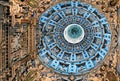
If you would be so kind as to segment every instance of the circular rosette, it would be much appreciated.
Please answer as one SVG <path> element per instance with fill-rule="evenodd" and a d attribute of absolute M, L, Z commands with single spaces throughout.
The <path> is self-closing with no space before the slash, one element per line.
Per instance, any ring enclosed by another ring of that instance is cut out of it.
<path fill-rule="evenodd" d="M 97 9 L 92 7 L 91 5 L 80 2 L 74 1 L 76 2 L 68 2 L 70 1 L 64 3 L 60 3 L 50 8 L 42 14 L 39 20 L 39 28 L 41 29 L 40 32 L 42 32 L 41 39 L 41 40 L 38 45 L 37 43 L 38 48 L 38 52 L 40 60 L 44 65 L 48 67 L 53 69 L 55 72 L 66 75 L 77 75 L 84 74 L 88 72 L 92 69 L 96 67 L 102 63 L 109 50 L 109 48 L 111 40 L 111 33 L 109 27 L 109 25 L 106 19 L 103 15 L 99 13 Z"/>

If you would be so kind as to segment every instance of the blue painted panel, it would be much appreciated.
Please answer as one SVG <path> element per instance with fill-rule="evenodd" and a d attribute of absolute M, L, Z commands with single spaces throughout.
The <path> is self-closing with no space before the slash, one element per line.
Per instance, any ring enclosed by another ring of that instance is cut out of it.
<path fill-rule="evenodd" d="M 94 65 L 92 61 L 93 60 L 90 60 L 86 62 L 87 69 L 90 69 L 94 67 Z"/>
<path fill-rule="evenodd" d="M 44 23 L 47 22 L 48 18 L 44 16 L 43 15 L 40 19 L 40 21 Z"/>
<path fill-rule="evenodd" d="M 70 73 L 75 73 L 76 71 L 76 66 L 75 65 L 71 65 L 70 63 L 68 71 Z"/>
<path fill-rule="evenodd" d="M 51 66 L 55 69 L 58 67 L 59 63 L 59 61 L 55 60 L 53 60 L 51 64 Z"/>

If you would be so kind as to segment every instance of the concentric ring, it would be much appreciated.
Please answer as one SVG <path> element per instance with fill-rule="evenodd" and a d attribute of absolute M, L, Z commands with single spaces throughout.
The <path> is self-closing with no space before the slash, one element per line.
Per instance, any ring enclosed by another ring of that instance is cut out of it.
<path fill-rule="evenodd" d="M 96 67 L 102 63 L 109 50 L 109 48 L 111 40 L 111 32 L 109 28 L 109 24 L 106 19 L 103 15 L 99 13 L 97 9 L 92 7 L 91 5 L 76 1 L 75 2 L 69 1 L 68 2 L 60 3 L 50 8 L 42 14 L 42 15 L 39 20 L 39 28 L 43 29 L 39 31 L 43 32 L 42 33 L 41 41 L 37 44 L 38 48 L 38 52 L 39 56 L 41 62 L 48 67 L 53 69 L 55 72 L 66 75 L 78 75 L 83 74 L 88 72 L 92 69 Z M 79 25 L 77 31 L 76 28 L 73 30 L 70 29 L 70 31 L 75 31 L 75 32 L 69 32 L 69 33 L 73 35 L 69 36 L 72 40 L 79 37 L 84 36 L 76 42 L 71 42 L 68 40 L 66 40 L 64 32 L 66 29 L 66 27 L 68 27 L 75 24 Z M 83 34 L 80 34 L 79 30 L 79 27 L 83 29 L 84 31 L 81 32 Z M 77 35 L 76 31 L 77 32 L 79 32 Z"/>

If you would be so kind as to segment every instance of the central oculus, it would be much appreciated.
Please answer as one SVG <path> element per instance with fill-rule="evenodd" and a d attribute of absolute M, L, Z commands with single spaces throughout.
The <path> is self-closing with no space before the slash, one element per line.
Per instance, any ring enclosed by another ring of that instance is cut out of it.
<path fill-rule="evenodd" d="M 76 24 L 71 24 L 67 26 L 64 31 L 64 37 L 66 40 L 67 41 L 70 43 L 71 43 L 75 44 L 80 42 L 80 40 L 81 42 L 84 37 L 84 30 L 80 25 Z"/>

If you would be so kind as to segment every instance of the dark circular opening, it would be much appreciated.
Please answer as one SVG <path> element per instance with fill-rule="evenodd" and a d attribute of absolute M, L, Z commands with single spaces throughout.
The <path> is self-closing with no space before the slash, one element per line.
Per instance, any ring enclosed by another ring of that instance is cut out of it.
<path fill-rule="evenodd" d="M 26 0 L 21 0 L 21 2 L 24 2 Z"/>

